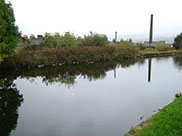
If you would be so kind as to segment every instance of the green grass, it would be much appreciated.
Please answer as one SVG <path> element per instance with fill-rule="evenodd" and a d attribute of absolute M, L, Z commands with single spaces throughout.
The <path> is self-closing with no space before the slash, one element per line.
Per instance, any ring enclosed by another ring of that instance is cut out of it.
<path fill-rule="evenodd" d="M 158 113 L 139 125 L 135 128 L 131 129 L 130 132 L 125 136 L 182 136 L 182 97 L 180 97 L 177 99 L 172 103 L 165 107 Z"/>

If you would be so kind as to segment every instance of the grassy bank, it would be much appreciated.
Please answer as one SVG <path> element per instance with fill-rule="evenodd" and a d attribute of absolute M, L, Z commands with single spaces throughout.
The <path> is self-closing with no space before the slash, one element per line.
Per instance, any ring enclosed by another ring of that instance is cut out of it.
<path fill-rule="evenodd" d="M 182 97 L 178 97 L 174 102 L 163 108 L 160 112 L 153 116 L 148 119 L 139 125 L 135 128 L 131 129 L 128 134 L 124 135 L 127 136 L 181 136 L 182 134 Z"/>
<path fill-rule="evenodd" d="M 4 59 L 4 61 L 0 64 L 0 68 L 26 68 L 37 67 L 50 66 L 65 65 L 69 64 L 73 65 L 80 64 L 88 64 L 98 62 L 103 62 L 115 60 L 132 59 L 136 58 L 140 53 L 138 49 L 137 48 L 133 46 L 123 47 L 101 47 L 93 46 L 91 47 L 86 47 L 66 48 L 46 48 L 39 50 L 25 50 L 23 49 L 18 51 L 12 56 L 8 58 Z"/>
<path fill-rule="evenodd" d="M 182 53 L 182 50 L 173 50 L 159 51 L 155 49 L 149 48 L 147 49 L 139 51 L 141 52 L 141 55 L 150 54 L 155 54 L 168 53 Z"/>
<path fill-rule="evenodd" d="M 173 50 L 169 51 L 162 51 L 164 52 L 159 51 L 147 52 L 144 51 L 140 52 L 141 58 L 147 58 L 154 57 L 158 57 L 173 56 L 182 55 L 182 51 L 181 50 L 177 50 L 171 51 Z"/>

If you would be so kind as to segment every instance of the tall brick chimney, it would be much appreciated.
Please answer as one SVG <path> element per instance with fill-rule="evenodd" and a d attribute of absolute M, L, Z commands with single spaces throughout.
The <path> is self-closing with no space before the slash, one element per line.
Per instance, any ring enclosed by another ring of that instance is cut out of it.
<path fill-rule="evenodd" d="M 153 43 L 152 42 L 153 36 L 153 14 L 151 14 L 151 18 L 150 27 L 150 31 L 149 40 L 149 44 Z"/>

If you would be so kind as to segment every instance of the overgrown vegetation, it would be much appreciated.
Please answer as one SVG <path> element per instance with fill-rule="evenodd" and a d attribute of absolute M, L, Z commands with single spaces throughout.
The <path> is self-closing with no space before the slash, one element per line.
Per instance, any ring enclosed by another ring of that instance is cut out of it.
<path fill-rule="evenodd" d="M 5 0 L 0 0 L 0 62 L 6 57 L 12 55 L 16 47 L 20 37 L 20 33 L 18 32 L 18 28 L 15 24 L 15 21 L 13 9 L 11 3 L 5 3 Z"/>
<path fill-rule="evenodd" d="M 68 32 L 67 32 L 63 35 L 47 35 L 46 33 L 42 40 L 40 44 L 36 44 L 35 45 L 34 40 L 28 39 L 23 42 L 23 48 L 25 48 L 27 50 L 33 50 L 47 48 L 57 48 L 66 47 L 70 48 L 75 47 L 81 46 L 79 47 L 88 46 L 96 46 L 103 47 L 107 45 L 107 36 L 102 34 L 94 33 L 90 32 L 90 34 L 89 35 L 85 35 L 84 38 L 79 37 L 77 38 L 76 39 L 75 35 Z"/>
<path fill-rule="evenodd" d="M 156 50 L 159 51 L 164 51 L 175 50 L 175 48 L 167 46 L 162 42 L 159 42 L 155 47 Z"/>
<path fill-rule="evenodd" d="M 123 40 L 118 43 L 118 46 L 126 47 L 131 46 L 135 46 L 132 44 L 132 40 L 130 39 L 125 41 Z"/>
<path fill-rule="evenodd" d="M 68 32 L 67 32 L 63 35 L 49 35 L 45 34 L 44 38 L 43 36 L 42 42 L 38 45 L 33 42 L 35 40 L 25 40 L 24 43 L 24 47 L 22 48 L 25 48 L 27 50 L 33 50 L 47 48 L 53 48 L 58 47 L 56 48 L 65 47 L 77 47 L 78 45 L 77 38 L 74 36 L 75 35 Z"/>
<path fill-rule="evenodd" d="M 146 48 L 146 46 L 142 43 L 137 43 L 136 46 L 139 50 L 145 50 Z"/>
<path fill-rule="evenodd" d="M 148 48 L 141 43 L 139 43 L 135 46 L 134 44 L 133 46 L 132 40 L 128 40 L 119 42 L 116 46 L 85 46 L 80 44 L 92 45 L 93 41 L 91 40 L 94 34 L 92 34 L 89 36 L 82 39 L 79 37 L 76 39 L 74 35 L 69 33 L 65 33 L 65 35 L 59 36 L 60 35 L 49 36 L 45 36 L 42 43 L 39 45 L 34 45 L 28 46 L 31 44 L 27 43 L 25 43 L 29 45 L 27 46 L 22 48 L 16 51 L 16 52 L 13 56 L 6 59 L 0 64 L 0 68 L 16 68 L 46 66 L 56 65 L 79 64 L 87 64 L 91 63 L 108 61 L 112 60 L 133 59 L 142 55 L 156 53 L 154 54 L 158 54 L 166 52 L 177 52 L 174 48 L 170 47 L 167 46 L 162 43 L 160 43 L 154 48 Z M 98 37 L 103 38 L 105 45 L 108 38 L 104 38 L 104 36 L 98 35 L 96 34 Z"/>
<path fill-rule="evenodd" d="M 174 38 L 174 42 L 173 45 L 178 51 L 178 49 L 182 49 L 182 33 L 178 35 Z"/>
<path fill-rule="evenodd" d="M 79 46 L 101 46 L 99 47 L 103 46 L 102 47 L 107 45 L 107 41 L 108 39 L 106 35 L 95 33 L 90 32 L 90 34 L 89 35 L 85 35 L 84 38 L 79 37 L 78 40 Z"/>
<path fill-rule="evenodd" d="M 125 41 L 124 40 L 120 41 L 117 45 L 120 47 L 125 47 L 125 48 L 134 46 L 139 50 L 141 54 L 150 54 L 157 53 L 172 52 L 176 52 L 175 48 L 165 45 L 165 43 L 161 42 L 160 42 L 154 47 L 153 48 L 149 47 L 148 47 L 142 43 L 136 43 L 136 47 L 134 44 L 133 46 L 132 40 L 127 40 Z"/>
<path fill-rule="evenodd" d="M 85 46 L 87 47 L 67 48 L 45 48 L 41 50 L 27 50 L 25 51 L 24 49 L 20 50 L 14 54 L 15 55 L 6 59 L 1 63 L 0 68 L 21 68 L 26 67 L 49 66 L 63 65 L 70 64 L 81 64 L 79 63 L 86 64 L 113 60 L 132 59 L 136 58 L 139 53 L 138 49 L 137 48 L 133 46 L 123 47 L 103 47 L 91 46 L 93 47 Z"/>
<path fill-rule="evenodd" d="M 45 38 L 44 38 L 42 43 L 41 41 L 41 46 L 44 47 L 76 47 L 78 45 L 76 37 L 74 36 L 75 35 L 68 32 L 64 33 L 66 34 L 60 36 L 60 35 L 49 36 L 45 36 Z"/>
<path fill-rule="evenodd" d="M 182 97 L 179 97 L 179 98 L 169 105 L 164 108 L 158 113 L 141 124 L 137 127 L 133 129 L 127 134 L 124 136 L 181 136 L 182 134 Z"/>

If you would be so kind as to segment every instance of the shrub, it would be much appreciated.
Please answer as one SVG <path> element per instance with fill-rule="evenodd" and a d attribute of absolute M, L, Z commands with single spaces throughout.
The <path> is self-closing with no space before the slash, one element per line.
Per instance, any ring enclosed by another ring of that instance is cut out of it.
<path fill-rule="evenodd" d="M 107 46 L 105 47 L 91 46 L 93 47 L 85 46 L 87 47 L 67 48 L 45 48 L 41 50 L 33 50 L 35 51 L 28 50 L 26 51 L 22 49 L 13 56 L 9 58 L 4 60 L 0 66 L 0 68 L 13 68 L 32 67 L 36 67 L 40 65 L 47 66 L 57 65 L 72 64 L 80 64 L 80 63 L 84 64 L 88 64 L 98 62 L 102 62 L 116 60 L 120 60 L 124 59 L 135 58 L 138 54 L 139 53 L 135 46 L 131 46 L 125 47 L 124 46 L 118 47 L 111 47 Z"/>
<path fill-rule="evenodd" d="M 156 50 L 159 51 L 163 51 L 164 47 L 166 46 L 163 42 L 159 42 L 155 47 Z"/>
<path fill-rule="evenodd" d="M 22 43 L 19 43 L 23 45 L 19 46 L 20 50 L 22 49 L 29 50 L 41 49 L 42 47 L 41 46 L 34 43 L 33 40 L 27 40 L 23 41 Z"/>
<path fill-rule="evenodd" d="M 139 50 L 145 50 L 146 48 L 146 46 L 145 45 L 141 43 L 137 43 L 136 46 Z"/>
<path fill-rule="evenodd" d="M 155 49 L 150 47 L 151 48 L 147 48 L 142 52 L 145 54 L 151 53 L 155 53 L 157 51 Z"/>
<path fill-rule="evenodd" d="M 46 36 L 42 39 L 44 40 L 40 43 L 40 46 L 45 47 L 56 47 L 57 45 L 57 43 L 54 37 L 52 36 Z"/>
<path fill-rule="evenodd" d="M 71 33 L 67 32 L 65 34 L 60 36 L 58 35 L 53 36 L 49 35 L 50 36 L 46 35 L 45 36 L 43 40 L 40 45 L 40 47 L 76 47 L 78 44 L 76 37 L 75 38 L 74 34 L 69 34 Z"/>
<path fill-rule="evenodd" d="M 55 41 L 57 42 L 57 46 L 60 47 L 74 47 L 78 46 L 78 43 L 76 37 L 75 38 L 74 34 L 69 34 L 71 33 L 67 32 L 62 36 L 54 36 Z"/>
<path fill-rule="evenodd" d="M 155 47 L 156 50 L 159 51 L 165 51 L 174 50 L 174 48 L 167 46 L 162 42 L 159 42 Z"/>
<path fill-rule="evenodd" d="M 4 59 L 4 58 L 8 57 L 8 55 L 2 54 L 0 54 L 0 64 Z"/>
<path fill-rule="evenodd" d="M 126 40 L 126 41 L 119 42 L 118 46 L 127 46 L 125 47 L 129 46 L 133 46 L 131 38 L 130 40 Z"/>
<path fill-rule="evenodd" d="M 100 34 L 96 34 L 98 33 L 92 34 L 94 33 L 90 32 L 90 35 L 85 35 L 83 39 L 80 39 L 80 36 L 78 40 L 79 40 L 79 46 L 106 46 L 107 42 L 107 38 L 108 39 L 106 35 Z"/>

